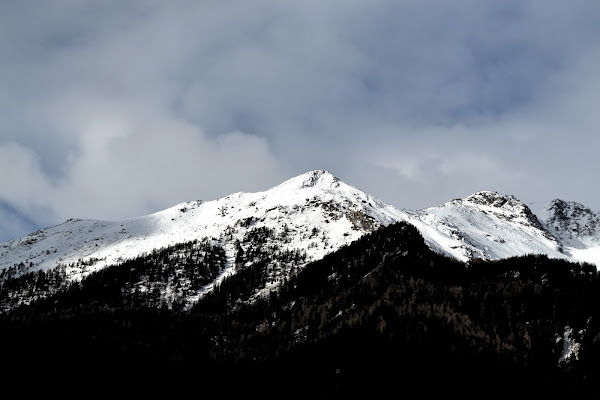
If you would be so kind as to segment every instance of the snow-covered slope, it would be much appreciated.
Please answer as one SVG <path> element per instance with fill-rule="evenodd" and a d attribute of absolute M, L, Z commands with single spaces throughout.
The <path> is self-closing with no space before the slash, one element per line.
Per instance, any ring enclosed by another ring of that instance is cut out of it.
<path fill-rule="evenodd" d="M 594 211 L 577 202 L 556 199 L 549 202 L 539 202 L 531 205 L 532 210 L 547 230 L 563 244 L 563 249 L 564 253 L 574 260 L 588 262 L 600 266 L 600 213 Z"/>
<path fill-rule="evenodd" d="M 318 170 L 295 177 L 265 192 L 253 193 L 236 193 L 218 200 L 187 202 L 151 215 L 120 221 L 106 221 L 71 219 L 62 224 L 41 230 L 21 239 L 10 241 L 0 245 L 0 282 L 8 276 L 18 276 L 31 271 L 46 270 L 65 265 L 70 280 L 76 280 L 93 271 L 171 245 L 196 240 L 209 240 L 224 249 L 227 260 L 226 265 L 216 282 L 235 272 L 235 260 L 240 247 L 253 229 L 262 228 L 270 230 L 269 243 L 281 249 L 306 253 L 306 262 L 318 259 L 380 226 L 403 220 L 416 226 L 431 249 L 464 261 L 474 258 L 495 259 L 527 254 L 544 254 L 553 257 L 600 263 L 600 215 L 576 203 L 556 201 L 536 208 L 537 217 L 527 206 L 512 196 L 486 191 L 476 193 L 464 199 L 453 200 L 441 206 L 417 211 L 397 209 L 341 181 L 326 171 Z M 285 275 L 286 270 L 279 270 L 276 274 Z"/>
<path fill-rule="evenodd" d="M 405 218 L 406 214 L 340 181 L 328 172 L 319 170 L 310 172 L 291 179 L 265 192 L 253 193 L 236 193 L 215 201 L 195 201 L 184 203 L 151 215 L 120 221 L 106 221 L 71 219 L 62 224 L 38 231 L 24 238 L 0 244 L 0 271 L 5 270 L 16 276 L 32 271 L 47 270 L 60 265 L 68 266 L 68 274 L 74 280 L 97 269 L 130 259 L 158 248 L 199 239 L 210 238 L 225 248 L 228 259 L 228 268 L 221 277 L 233 272 L 233 261 L 236 255 L 235 241 L 243 242 L 245 233 L 256 227 L 273 229 L 281 245 L 290 250 L 296 249 L 307 253 L 307 261 L 318 259 L 380 226 Z"/>
<path fill-rule="evenodd" d="M 435 240 L 439 250 L 464 261 L 474 258 L 496 259 L 528 254 L 544 254 L 556 258 L 565 258 L 561 243 L 547 231 L 527 206 L 512 196 L 500 194 L 496 192 L 482 191 L 461 199 L 453 200 L 439 207 L 425 209 L 415 215 L 426 227 L 425 228 L 412 221 L 423 233 Z M 432 242 L 429 247 L 435 248 Z"/>

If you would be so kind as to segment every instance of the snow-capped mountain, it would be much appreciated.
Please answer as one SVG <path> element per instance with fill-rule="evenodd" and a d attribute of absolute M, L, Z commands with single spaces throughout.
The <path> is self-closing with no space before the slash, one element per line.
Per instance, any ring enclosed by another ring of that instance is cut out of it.
<path fill-rule="evenodd" d="M 588 247 L 600 244 L 600 213 L 595 212 L 581 204 L 576 202 L 557 199 L 547 203 L 545 202 L 534 203 L 531 207 L 551 233 L 562 241 L 564 245 L 576 247 Z"/>
<path fill-rule="evenodd" d="M 464 261 L 474 258 L 496 259 L 528 254 L 544 254 L 556 258 L 564 258 L 561 242 L 549 233 L 527 206 L 512 196 L 500 194 L 496 192 L 482 191 L 469 196 L 464 199 L 455 199 L 439 207 L 429 208 L 416 213 L 417 219 L 427 226 L 423 227 L 412 221 L 426 236 L 442 236 L 434 243 L 428 242 L 432 248 Z"/>
<path fill-rule="evenodd" d="M 0 281 L 31 272 L 63 268 L 68 281 L 76 281 L 94 271 L 176 244 L 203 241 L 222 249 L 225 259 L 216 279 L 190 296 L 196 298 L 245 265 L 240 265 L 240 254 L 252 254 L 255 249 L 249 238 L 261 234 L 261 244 L 272 253 L 296 251 L 303 254 L 301 265 L 272 260 L 270 270 L 271 277 L 265 290 L 277 285 L 294 269 L 318 259 L 367 233 L 396 221 L 406 221 L 417 227 L 429 247 L 435 251 L 465 261 L 475 258 L 496 259 L 528 254 L 545 254 L 551 257 L 590 262 L 600 265 L 600 215 L 578 204 L 555 200 L 549 204 L 536 206 L 534 214 L 529 207 L 512 196 L 486 191 L 476 193 L 464 199 L 453 200 L 441 206 L 415 211 L 397 209 L 341 181 L 326 171 L 316 170 L 293 178 L 267 191 L 255 193 L 236 193 L 218 200 L 187 202 L 151 215 L 119 221 L 107 221 L 72 219 L 62 224 L 38 231 L 24 238 L 9 241 L 0 245 Z M 242 260 L 247 266 L 254 260 L 246 258 Z"/>
<path fill-rule="evenodd" d="M 280 248 L 303 251 L 306 255 L 306 262 L 318 259 L 380 226 L 407 218 L 406 214 L 341 181 L 326 171 L 319 170 L 300 175 L 264 192 L 254 193 L 236 193 L 215 201 L 197 201 L 187 202 L 151 215 L 120 221 L 106 221 L 71 219 L 62 224 L 37 231 L 22 239 L 12 240 L 0 245 L 0 271 L 5 270 L 5 276 L 17 276 L 30 272 L 64 266 L 71 280 L 76 280 L 94 271 L 161 248 L 195 240 L 210 240 L 224 248 L 227 259 L 226 267 L 219 279 L 232 273 L 239 243 L 244 247 L 245 237 L 252 229 L 263 228 L 272 230 L 269 241 Z"/>
<path fill-rule="evenodd" d="M 532 209 L 549 232 L 563 244 L 563 253 L 574 260 L 592 263 L 600 267 L 600 213 L 594 211 L 577 202 L 556 199 L 549 202 L 539 202 L 531 205 Z"/>

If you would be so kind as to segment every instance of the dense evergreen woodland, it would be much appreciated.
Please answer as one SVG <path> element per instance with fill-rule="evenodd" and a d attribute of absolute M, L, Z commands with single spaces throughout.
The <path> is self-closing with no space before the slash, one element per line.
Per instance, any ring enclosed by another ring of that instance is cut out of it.
<path fill-rule="evenodd" d="M 38 273 L 4 281 L 0 294 L 3 299 L 43 285 L 57 288 L 50 294 L 0 315 L 1 362 L 8 382 L 31 381 L 30 389 L 119 393 L 126 391 L 146 395 L 188 393 L 196 397 L 233 394 L 279 398 L 371 398 L 378 394 L 401 398 L 453 395 L 482 398 L 569 397 L 598 398 L 600 394 L 600 281 L 594 265 L 570 263 L 534 255 L 492 262 L 459 263 L 431 252 L 414 226 L 400 223 L 381 229 L 304 268 L 296 270 L 275 289 L 256 297 L 256 288 L 266 288 L 278 264 L 301 263 L 303 255 L 265 248 L 254 254 L 238 250 L 237 271 L 194 305 L 183 301 L 183 293 L 212 281 L 224 268 L 225 252 L 215 244 L 199 243 L 155 253 L 91 274 L 81 282 L 61 289 L 58 275 Z M 268 231 L 248 240 L 267 243 Z M 176 252 L 178 263 L 170 268 Z"/>

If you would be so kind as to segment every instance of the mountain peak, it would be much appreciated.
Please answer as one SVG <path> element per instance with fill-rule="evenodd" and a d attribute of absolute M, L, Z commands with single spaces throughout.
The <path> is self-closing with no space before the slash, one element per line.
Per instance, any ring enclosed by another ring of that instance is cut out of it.
<path fill-rule="evenodd" d="M 555 235 L 568 244 L 577 247 L 582 247 L 582 245 L 588 245 L 600 242 L 600 213 L 595 212 L 582 204 L 577 202 L 558 199 L 553 199 L 542 211 L 546 225 Z"/>
<path fill-rule="evenodd" d="M 490 207 L 501 213 L 506 217 L 510 219 L 521 218 L 523 223 L 533 226 L 547 234 L 546 230 L 540 222 L 537 217 L 526 204 L 522 202 L 512 195 L 508 195 L 493 191 L 481 191 L 471 195 L 464 199 L 465 202 L 477 205 Z"/>
<path fill-rule="evenodd" d="M 560 199 L 555 199 L 551 201 L 549 209 L 553 211 L 557 216 L 564 217 L 568 216 L 575 217 L 593 214 L 594 212 L 589 208 L 580 203 L 573 201 L 567 201 Z"/>
<path fill-rule="evenodd" d="M 340 180 L 329 172 L 325 170 L 313 170 L 290 179 L 277 186 L 280 188 L 285 187 L 285 188 L 300 189 L 313 187 L 317 187 L 325 189 L 330 188 L 336 188 L 340 186 Z"/>
<path fill-rule="evenodd" d="M 525 205 L 511 195 L 507 195 L 503 194 L 493 191 L 479 191 L 465 198 L 464 201 L 471 203 L 498 208 L 513 208 L 519 205 Z"/>

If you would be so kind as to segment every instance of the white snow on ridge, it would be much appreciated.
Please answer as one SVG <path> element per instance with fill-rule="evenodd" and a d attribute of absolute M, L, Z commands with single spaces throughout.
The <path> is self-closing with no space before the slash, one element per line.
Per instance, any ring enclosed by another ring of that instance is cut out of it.
<path fill-rule="evenodd" d="M 573 247 L 583 249 L 600 245 L 600 213 L 593 211 L 579 203 L 570 201 L 556 199 L 549 202 L 539 202 L 531 204 L 532 210 L 554 236 L 560 239 L 564 245 Z"/>
<path fill-rule="evenodd" d="M 564 249 L 565 255 L 569 257 L 573 261 L 579 262 L 583 262 L 596 265 L 600 271 L 600 247 L 595 247 L 582 249 L 571 247 L 565 247 Z"/>
<path fill-rule="evenodd" d="M 236 193 L 218 200 L 206 202 L 198 201 L 186 202 L 154 214 L 120 221 L 104 221 L 71 219 L 62 224 L 41 230 L 21 239 L 9 241 L 0 245 L 0 271 L 22 263 L 26 266 L 26 271 L 46 270 L 61 265 L 77 264 L 80 260 L 91 264 L 88 272 L 148 253 L 155 249 L 196 239 L 210 238 L 221 240 L 227 234 L 232 235 L 228 240 L 243 240 L 244 233 L 254 226 L 263 226 L 277 231 L 290 230 L 288 248 L 306 251 L 308 260 L 318 259 L 366 233 L 384 225 L 403 219 L 404 213 L 355 188 L 343 183 L 325 171 L 314 171 L 291 179 L 265 192 L 253 193 Z"/>
<path fill-rule="evenodd" d="M 537 219 L 527 206 L 513 197 L 493 192 L 478 192 L 464 199 L 453 200 L 441 206 L 415 211 L 397 209 L 341 181 L 326 171 L 317 170 L 300 175 L 264 192 L 252 193 L 235 193 L 218 200 L 186 202 L 154 214 L 120 221 L 104 221 L 71 219 L 62 224 L 41 230 L 26 237 L 0 244 L 0 271 L 13 268 L 15 274 L 86 262 L 88 272 L 148 253 L 155 249 L 197 239 L 212 238 L 228 249 L 227 259 L 235 258 L 231 242 L 244 239 L 244 234 L 254 227 L 266 227 L 286 238 L 282 243 L 287 249 L 306 251 L 308 261 L 317 259 L 377 228 L 398 221 L 406 221 L 416 226 L 431 249 L 463 261 L 474 258 L 495 259 L 528 254 L 545 254 L 551 257 L 590 262 L 600 265 L 600 237 L 596 228 L 596 220 L 600 224 L 600 215 L 578 206 L 563 206 L 536 210 Z M 579 218 L 574 222 L 563 223 L 564 217 L 556 217 L 559 207 L 567 219 Z M 14 268 L 22 262 L 25 268 L 20 272 Z M 232 272 L 231 265 L 225 275 Z"/>
<path fill-rule="evenodd" d="M 547 233 L 526 207 L 512 196 L 507 196 L 492 192 L 480 192 L 461 200 L 454 200 L 439 207 L 425 209 L 420 219 L 437 230 L 454 239 L 456 243 L 449 248 L 460 255 L 455 257 L 464 260 L 473 258 L 496 259 L 529 254 L 546 254 L 551 257 L 558 258 L 567 257 L 560 251 L 561 245 L 557 240 Z"/>
<path fill-rule="evenodd" d="M 561 355 L 558 361 L 559 368 L 563 363 L 567 363 L 573 360 L 579 360 L 579 352 L 581 348 L 581 343 L 577 342 L 574 336 L 572 327 L 566 325 L 562 337 L 558 336 L 555 342 L 559 343 L 562 341 L 563 346 Z M 579 334 L 580 336 L 584 333 L 580 330 Z"/>
<path fill-rule="evenodd" d="M 593 211 L 579 203 L 570 201 L 557 199 L 547 202 L 537 202 L 529 205 L 532 211 L 548 231 L 552 235 L 563 244 L 563 251 L 566 256 L 573 261 L 590 263 L 600 267 L 600 213 Z"/>

